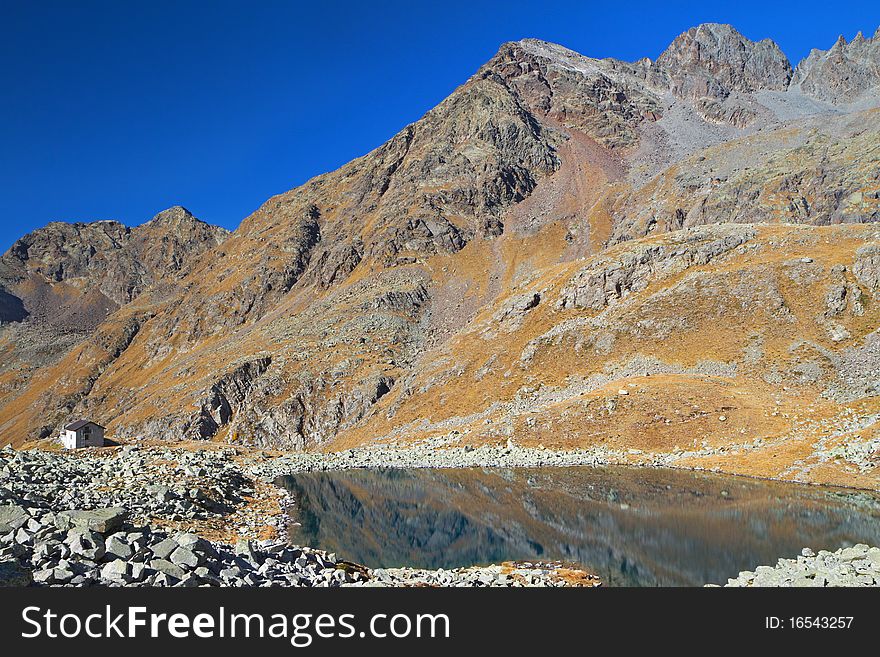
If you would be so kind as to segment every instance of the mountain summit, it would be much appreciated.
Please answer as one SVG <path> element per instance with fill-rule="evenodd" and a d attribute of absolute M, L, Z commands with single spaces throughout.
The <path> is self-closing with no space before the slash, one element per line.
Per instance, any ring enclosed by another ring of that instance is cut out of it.
<path fill-rule="evenodd" d="M 715 24 L 703 24 L 680 35 L 657 59 L 652 68 L 659 73 L 668 77 L 672 92 L 679 97 L 702 98 L 725 98 L 734 92 L 748 93 L 764 89 L 780 91 L 785 91 L 792 76 L 791 65 L 776 43 L 769 39 L 753 42 L 742 35 L 729 25 Z"/>
<path fill-rule="evenodd" d="M 794 69 L 772 40 L 750 41 L 728 25 L 705 24 L 679 35 L 655 62 L 594 59 L 534 38 L 503 44 L 496 55 L 438 106 L 364 157 L 267 201 L 231 234 L 198 221 L 182 208 L 172 208 L 133 230 L 116 223 L 54 224 L 21 239 L 0 261 L 4 322 L 0 331 L 0 436 L 16 444 L 50 436 L 69 417 L 92 417 L 120 440 L 213 439 L 254 446 L 300 449 L 418 441 L 434 446 L 507 442 L 554 447 L 600 447 L 626 461 L 634 453 L 664 462 L 710 465 L 733 471 L 831 481 L 847 475 L 846 464 L 827 465 L 818 437 L 831 433 L 855 455 L 877 435 L 880 303 L 880 208 L 876 36 L 814 52 Z"/>

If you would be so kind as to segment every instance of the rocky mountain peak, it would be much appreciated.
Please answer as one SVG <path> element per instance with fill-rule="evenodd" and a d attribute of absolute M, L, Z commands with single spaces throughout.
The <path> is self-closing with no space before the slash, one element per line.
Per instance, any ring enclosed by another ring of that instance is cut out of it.
<path fill-rule="evenodd" d="M 678 97 L 695 99 L 705 97 L 724 99 L 735 91 L 747 93 L 763 89 L 785 90 L 792 75 L 791 65 L 777 44 L 768 38 L 755 43 L 727 24 L 706 23 L 692 28 L 677 37 L 653 64 L 654 70 L 668 78 L 671 90 Z"/>
<path fill-rule="evenodd" d="M 503 45 L 496 56 L 482 68 L 478 75 L 495 75 L 534 116 L 546 118 L 551 126 L 576 131 L 609 148 L 627 148 L 638 141 L 637 125 L 647 116 L 653 116 L 657 109 L 657 98 L 644 84 L 648 69 L 643 62 L 633 64 L 612 59 L 598 59 L 585 56 L 560 45 L 534 39 L 526 39 Z"/>
<path fill-rule="evenodd" d="M 857 101 L 880 85 L 880 27 L 871 38 L 865 38 L 860 31 L 850 43 L 841 35 L 830 49 L 826 50 L 813 49 L 807 57 L 799 63 L 792 78 L 791 85 L 806 94 L 818 99 L 836 104 L 844 104 Z"/>
<path fill-rule="evenodd" d="M 183 222 L 191 223 L 200 222 L 189 210 L 184 207 L 179 205 L 175 205 L 158 213 L 145 224 L 155 223 L 160 224 L 179 224 Z"/>
<path fill-rule="evenodd" d="M 0 258 L 0 276 L 13 279 L 22 278 L 28 273 L 33 273 L 51 280 L 59 281 L 65 278 L 64 272 L 74 269 L 78 276 L 87 265 L 89 257 L 99 252 L 116 250 L 129 239 L 130 229 L 117 221 L 77 222 L 60 222 L 56 221 L 23 236 Z"/>

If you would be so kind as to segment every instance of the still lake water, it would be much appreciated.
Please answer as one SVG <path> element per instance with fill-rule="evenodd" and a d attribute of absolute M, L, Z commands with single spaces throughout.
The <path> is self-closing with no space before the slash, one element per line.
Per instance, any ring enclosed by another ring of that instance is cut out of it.
<path fill-rule="evenodd" d="M 867 492 L 806 486 L 692 472 L 654 469 L 569 467 L 565 468 L 358 470 L 304 473 L 279 478 L 278 483 L 293 493 L 296 503 L 292 516 L 291 541 L 336 552 L 339 557 L 373 567 L 408 566 L 430 568 L 482 565 L 509 560 L 561 560 L 577 563 L 599 575 L 608 586 L 688 586 L 724 582 L 739 572 L 799 554 L 802 547 L 831 550 L 861 542 L 880 546 L 880 496 Z"/>

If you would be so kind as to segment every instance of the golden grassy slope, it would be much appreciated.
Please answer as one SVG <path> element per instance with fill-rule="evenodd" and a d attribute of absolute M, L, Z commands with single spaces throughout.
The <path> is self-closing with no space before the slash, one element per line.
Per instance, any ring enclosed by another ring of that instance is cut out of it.
<path fill-rule="evenodd" d="M 641 461 L 655 454 L 677 454 L 676 462 L 768 476 L 795 476 L 786 472 L 795 461 L 811 458 L 813 443 L 842 425 L 851 408 L 860 417 L 880 410 L 876 396 L 854 404 L 836 403 L 821 394 L 835 385 L 835 369 L 827 365 L 828 356 L 858 346 L 880 323 L 880 303 L 866 300 L 863 315 L 846 312 L 835 319 L 851 336 L 836 342 L 830 337 L 824 312 L 830 271 L 836 264 L 851 268 L 856 250 L 879 239 L 877 226 L 823 227 L 759 226 L 753 238 L 711 263 L 656 277 L 643 289 L 614 300 L 603 310 L 559 308 L 558 299 L 577 272 L 614 259 L 644 242 L 626 243 L 591 259 L 547 267 L 518 290 L 539 291 L 542 301 L 510 329 L 499 317 L 511 293 L 483 309 L 472 324 L 439 349 L 423 354 L 413 369 L 415 374 L 381 400 L 368 419 L 340 435 L 330 446 L 336 448 L 367 444 L 379 436 L 405 442 L 442 436 L 454 443 L 475 444 L 514 440 L 517 444 L 564 448 L 601 446 L 620 451 L 642 450 Z M 876 476 L 850 472 L 843 461 L 809 470 L 808 480 L 876 484 Z M 646 245 L 675 244 L 680 232 L 647 239 Z M 822 372 L 813 381 L 797 374 L 808 365 Z M 865 438 L 876 434 L 876 425 L 862 429 Z M 705 231 L 704 239 L 712 238 L 721 227 Z M 704 449 L 706 454 L 684 455 Z"/>

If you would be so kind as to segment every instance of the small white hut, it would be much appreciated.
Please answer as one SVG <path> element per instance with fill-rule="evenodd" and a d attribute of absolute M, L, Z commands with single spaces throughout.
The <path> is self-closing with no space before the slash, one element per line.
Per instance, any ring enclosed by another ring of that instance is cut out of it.
<path fill-rule="evenodd" d="M 99 447 L 104 446 L 104 434 L 105 428 L 97 423 L 87 420 L 79 420 L 65 426 L 60 433 L 60 438 L 63 445 L 67 449 L 73 449 L 87 447 Z"/>

